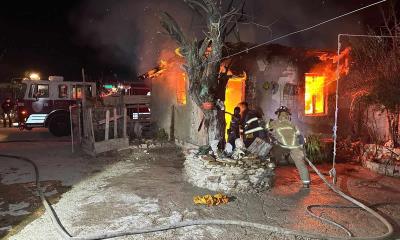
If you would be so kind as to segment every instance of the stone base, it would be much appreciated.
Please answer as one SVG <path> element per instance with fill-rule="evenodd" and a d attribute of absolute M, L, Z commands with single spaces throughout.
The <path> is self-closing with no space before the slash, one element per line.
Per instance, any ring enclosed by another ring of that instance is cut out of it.
<path fill-rule="evenodd" d="M 196 156 L 192 153 L 186 155 L 186 159 L 184 165 L 185 174 L 188 181 L 189 182 L 198 187 L 205 188 L 214 191 L 218 191 L 227 193 L 240 192 L 253 193 L 265 190 L 271 187 L 274 174 L 273 170 L 274 166 L 266 162 L 254 161 L 254 164 L 250 165 L 243 161 L 236 161 L 232 159 L 223 159 L 220 161 L 216 161 L 210 156 Z"/>

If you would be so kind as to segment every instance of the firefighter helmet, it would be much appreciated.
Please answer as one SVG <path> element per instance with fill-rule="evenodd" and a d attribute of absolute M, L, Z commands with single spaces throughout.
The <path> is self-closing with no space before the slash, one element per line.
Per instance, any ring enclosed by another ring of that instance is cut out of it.
<path fill-rule="evenodd" d="M 290 108 L 288 108 L 285 106 L 280 106 L 275 112 L 276 115 L 278 115 L 282 112 L 285 112 L 289 115 L 291 115 L 291 113 L 289 109 Z"/>

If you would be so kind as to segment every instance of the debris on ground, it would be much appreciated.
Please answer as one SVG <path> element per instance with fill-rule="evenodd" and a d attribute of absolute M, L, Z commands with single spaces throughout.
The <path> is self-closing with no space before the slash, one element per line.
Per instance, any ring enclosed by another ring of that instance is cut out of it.
<path fill-rule="evenodd" d="M 239 160 L 243 158 L 246 154 L 246 149 L 242 139 L 240 138 L 239 138 L 235 140 L 235 146 L 236 146 L 234 150 L 233 151 L 232 158 L 236 160 Z"/>
<path fill-rule="evenodd" d="M 260 157 L 262 157 L 267 156 L 272 147 L 271 145 L 262 139 L 257 137 L 253 142 L 248 148 L 247 150 L 251 153 L 256 154 Z"/>
<path fill-rule="evenodd" d="M 196 156 L 205 155 L 209 154 L 211 150 L 211 147 L 208 145 L 202 145 L 204 146 L 200 146 L 197 153 L 196 152 Z"/>
<path fill-rule="evenodd" d="M 220 193 L 213 195 L 195 196 L 193 199 L 194 203 L 197 204 L 212 206 L 214 205 L 216 206 L 221 204 L 225 204 L 229 202 L 229 198 L 227 196 Z"/>

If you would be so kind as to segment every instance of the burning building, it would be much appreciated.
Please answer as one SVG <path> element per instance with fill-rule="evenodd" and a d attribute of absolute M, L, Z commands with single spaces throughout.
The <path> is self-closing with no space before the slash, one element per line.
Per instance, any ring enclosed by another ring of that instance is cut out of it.
<path fill-rule="evenodd" d="M 229 78 L 226 89 L 224 102 L 226 107 L 226 111 L 232 113 L 235 106 L 242 101 L 248 102 L 251 108 L 257 110 L 264 115 L 264 119 L 275 118 L 274 112 L 280 106 L 284 105 L 292 110 L 292 119 L 306 135 L 313 133 L 331 134 L 335 110 L 334 105 L 336 85 L 336 65 L 338 58 L 334 52 L 308 50 L 292 48 L 274 44 L 266 46 L 228 58 L 221 65 L 221 72 L 226 72 Z M 190 98 L 188 91 L 188 83 L 182 66 L 184 59 L 179 56 L 179 51 L 165 51 L 161 57 L 162 61 L 156 75 L 152 79 L 152 115 L 158 126 L 163 129 L 173 138 L 179 141 L 200 145 L 206 144 L 207 137 L 202 124 L 203 114 L 201 110 Z M 341 76 L 347 74 L 349 65 L 348 57 L 350 49 L 345 49 L 339 57 L 341 63 L 339 69 Z M 242 43 L 230 46 L 230 52 L 235 53 L 250 46 Z M 230 114 L 225 114 L 226 122 L 229 127 Z"/>

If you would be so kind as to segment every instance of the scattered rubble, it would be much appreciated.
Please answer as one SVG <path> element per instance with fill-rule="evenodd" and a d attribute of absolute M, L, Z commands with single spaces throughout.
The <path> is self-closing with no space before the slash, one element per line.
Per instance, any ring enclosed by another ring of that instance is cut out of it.
<path fill-rule="evenodd" d="M 272 147 L 272 145 L 257 137 L 254 141 L 248 148 L 247 150 L 251 153 L 256 154 L 260 157 L 263 157 L 267 155 L 271 149 Z"/>
<path fill-rule="evenodd" d="M 366 144 L 362 149 L 359 158 L 363 166 L 377 173 L 389 176 L 400 177 L 400 148 L 393 149 L 386 147 L 374 144 Z"/>

